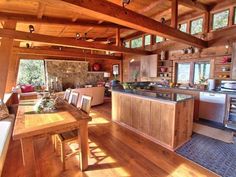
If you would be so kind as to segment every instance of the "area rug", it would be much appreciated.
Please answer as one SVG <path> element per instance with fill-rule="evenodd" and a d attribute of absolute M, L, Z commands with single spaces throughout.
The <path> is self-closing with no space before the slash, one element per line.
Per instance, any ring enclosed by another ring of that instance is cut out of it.
<path fill-rule="evenodd" d="M 202 166 L 210 170 L 223 177 L 236 177 L 236 144 L 230 144 L 199 134 L 194 134 L 191 140 L 179 148 L 176 152 L 182 156 L 197 163 Z"/>
<path fill-rule="evenodd" d="M 196 123 L 194 123 L 193 126 L 193 131 L 196 133 L 203 135 L 219 140 L 223 141 L 227 143 L 233 143 L 234 141 L 233 137 L 233 132 L 231 131 L 218 129 L 218 128 L 211 127 L 209 126 Z"/>

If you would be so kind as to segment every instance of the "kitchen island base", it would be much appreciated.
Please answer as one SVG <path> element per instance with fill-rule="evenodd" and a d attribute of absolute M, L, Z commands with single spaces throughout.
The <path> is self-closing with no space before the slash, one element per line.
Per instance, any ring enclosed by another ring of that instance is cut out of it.
<path fill-rule="evenodd" d="M 163 146 L 168 149 L 173 151 L 186 142 L 191 138 L 192 133 L 193 119 L 194 101 L 193 97 L 179 101 L 173 101 L 158 99 L 132 94 L 114 91 L 112 93 L 112 120 L 125 127 L 141 135 L 150 140 Z"/>

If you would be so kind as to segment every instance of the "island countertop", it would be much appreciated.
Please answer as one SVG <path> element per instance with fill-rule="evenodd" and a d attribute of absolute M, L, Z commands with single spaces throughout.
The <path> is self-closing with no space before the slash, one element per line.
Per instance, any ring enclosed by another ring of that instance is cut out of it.
<path fill-rule="evenodd" d="M 149 90 L 151 91 L 145 90 L 132 90 L 116 89 L 111 90 L 115 92 L 120 92 L 124 94 L 129 94 L 136 95 L 142 97 L 151 99 L 155 100 L 159 100 L 175 102 L 179 102 L 184 101 L 189 99 L 193 99 L 194 97 L 191 95 L 176 93 L 172 93 L 163 91 L 159 91 Z"/>

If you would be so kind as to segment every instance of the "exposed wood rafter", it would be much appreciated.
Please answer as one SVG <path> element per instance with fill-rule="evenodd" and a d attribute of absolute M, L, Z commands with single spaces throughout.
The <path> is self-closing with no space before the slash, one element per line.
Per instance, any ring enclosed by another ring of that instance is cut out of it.
<path fill-rule="evenodd" d="M 0 20 L 14 20 L 20 22 L 32 23 L 47 24 L 61 25 L 78 26 L 96 27 L 103 28 L 118 28 L 116 27 L 124 28 L 128 28 L 119 25 L 108 22 L 101 23 L 97 23 L 99 22 L 95 20 L 78 20 L 72 21 L 68 19 L 57 18 L 55 17 L 50 17 L 42 16 L 42 18 L 40 19 L 32 15 L 23 15 L 25 14 L 17 15 L 18 14 L 0 12 Z"/>
<path fill-rule="evenodd" d="M 209 6 L 197 1 L 198 0 L 178 0 L 179 2 L 179 4 L 183 5 L 192 9 L 197 10 L 203 11 L 205 12 L 210 10 L 210 6 Z"/>
<path fill-rule="evenodd" d="M 207 42 L 178 30 L 162 24 L 159 22 L 145 16 L 132 11 L 127 9 L 125 9 L 120 6 L 110 2 L 103 0 L 85 0 L 81 1 L 67 0 L 60 0 L 70 5 L 73 5 L 79 9 L 81 9 L 85 15 L 90 15 L 97 16 L 102 19 L 124 26 L 125 26 L 145 32 L 149 34 L 158 35 L 162 36 L 169 39 L 188 44 L 197 47 L 203 48 L 207 47 Z"/>
<path fill-rule="evenodd" d="M 39 42 L 56 45 L 70 47 L 81 48 L 97 50 L 104 51 L 110 51 L 122 53 L 128 53 L 146 55 L 152 54 L 152 52 L 142 50 L 138 49 L 132 49 L 123 47 L 119 47 L 111 45 L 107 45 L 98 43 L 93 43 L 85 41 L 67 38 L 63 38 L 52 36 L 44 35 L 40 34 L 23 32 L 5 29 L 0 29 L 0 37 L 3 37 L 12 38 L 16 40 Z"/>
<path fill-rule="evenodd" d="M 42 19 L 45 8 L 46 7 L 45 4 L 44 4 L 40 2 L 39 2 L 37 14 L 37 18 Z"/>
<path fill-rule="evenodd" d="M 63 51 L 52 49 L 42 49 L 26 48 L 14 47 L 14 48 L 13 52 L 18 54 L 21 55 L 33 55 L 38 56 L 55 57 L 65 57 L 72 58 L 89 59 L 96 59 L 113 60 L 121 60 L 121 57 L 117 56 L 105 55 L 97 54 L 85 53 L 78 51 Z"/>

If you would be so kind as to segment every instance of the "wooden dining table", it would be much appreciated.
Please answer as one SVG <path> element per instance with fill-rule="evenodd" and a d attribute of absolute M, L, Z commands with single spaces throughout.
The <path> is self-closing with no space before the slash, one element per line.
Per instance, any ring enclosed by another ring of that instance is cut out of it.
<path fill-rule="evenodd" d="M 83 172 L 88 166 L 88 123 L 91 119 L 90 116 L 62 100 L 61 99 L 62 105 L 53 112 L 47 113 L 38 113 L 33 110 L 34 105 L 36 104 L 37 100 L 20 100 L 14 127 L 13 132 L 13 140 L 20 140 L 21 144 L 22 152 L 23 162 L 25 169 L 25 175 L 28 177 L 32 177 L 39 176 L 39 170 L 36 169 L 35 159 L 34 144 L 34 140 L 41 137 L 49 136 L 68 131 L 78 129 L 79 133 L 79 139 L 81 147 L 80 154 L 80 167 Z"/>

